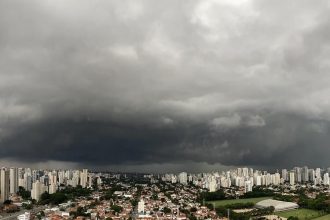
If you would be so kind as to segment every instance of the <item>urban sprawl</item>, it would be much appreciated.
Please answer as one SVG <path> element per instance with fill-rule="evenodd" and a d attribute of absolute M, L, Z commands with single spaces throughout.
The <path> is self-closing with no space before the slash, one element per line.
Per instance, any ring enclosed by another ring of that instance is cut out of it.
<path fill-rule="evenodd" d="M 330 201 L 329 178 L 330 168 L 322 168 L 311 169 L 305 166 L 271 172 L 256 170 L 249 168 L 238 168 L 226 171 L 206 173 L 191 174 L 184 172 L 173 174 L 154 174 L 103 172 L 90 171 L 86 169 L 80 170 L 38 170 L 27 168 L 1 168 L 0 177 L 1 202 L 0 213 L 2 219 L 17 219 L 21 220 L 34 219 L 86 219 L 129 220 L 135 219 L 160 220 L 175 219 L 182 220 L 213 219 L 232 220 L 251 219 L 288 220 L 307 219 L 330 219 Z"/>

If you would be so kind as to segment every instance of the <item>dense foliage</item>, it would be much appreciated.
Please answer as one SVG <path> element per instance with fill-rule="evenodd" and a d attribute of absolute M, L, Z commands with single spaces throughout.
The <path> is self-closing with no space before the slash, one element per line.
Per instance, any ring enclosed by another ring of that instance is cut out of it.
<path fill-rule="evenodd" d="M 112 205 L 111 208 L 115 213 L 119 213 L 124 209 L 120 206 L 116 205 Z"/>
<path fill-rule="evenodd" d="M 69 186 L 59 191 L 64 194 L 69 198 L 67 199 L 73 199 L 79 197 L 86 197 L 90 196 L 92 191 L 91 190 L 87 188 L 83 188 L 83 187 L 79 185 L 76 187 Z"/>
<path fill-rule="evenodd" d="M 27 200 L 31 198 L 31 192 L 26 190 L 25 189 L 25 188 L 21 186 L 19 186 L 19 190 L 18 190 L 17 194 L 22 197 L 23 200 Z"/>
<path fill-rule="evenodd" d="M 39 203 L 40 204 L 52 204 L 57 205 L 66 201 L 67 201 L 68 198 L 67 197 L 64 193 L 60 192 L 52 193 L 54 194 L 49 194 L 48 192 L 44 192 L 41 196 Z"/>
<path fill-rule="evenodd" d="M 330 197 L 326 195 L 321 193 L 315 199 L 309 198 L 308 198 L 305 196 L 300 196 L 298 201 L 298 205 L 301 207 L 311 209 L 322 211 L 327 212 L 325 213 L 330 213 Z"/>
<path fill-rule="evenodd" d="M 199 197 L 199 201 L 203 201 L 203 200 L 207 201 L 211 201 L 220 200 L 226 199 L 226 197 L 224 191 L 221 189 L 214 192 L 204 192 L 200 193 Z"/>
<path fill-rule="evenodd" d="M 261 187 L 255 187 L 254 186 L 253 191 L 245 193 L 242 197 L 243 198 L 250 198 L 265 197 L 274 196 L 274 192 L 272 190 L 263 188 Z"/>
<path fill-rule="evenodd" d="M 166 208 L 165 206 L 163 210 L 165 214 L 167 214 L 171 213 L 171 209 L 167 207 Z"/>
<path fill-rule="evenodd" d="M 304 194 L 306 193 L 300 193 L 297 195 L 277 195 L 273 197 L 274 199 L 284 201 L 293 202 L 297 202 L 300 207 L 310 209 L 322 211 L 326 213 L 330 213 L 330 197 L 325 194 L 322 193 L 317 196 L 315 197 L 317 198 L 309 198 Z"/>

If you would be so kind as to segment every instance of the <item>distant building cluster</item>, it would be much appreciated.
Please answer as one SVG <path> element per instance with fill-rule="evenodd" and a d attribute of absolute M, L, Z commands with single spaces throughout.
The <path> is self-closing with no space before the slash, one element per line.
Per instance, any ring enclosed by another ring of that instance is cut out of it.
<path fill-rule="evenodd" d="M 282 169 L 281 173 L 278 171 L 274 173 L 270 173 L 266 171 L 261 171 L 250 168 L 239 168 L 227 171 L 210 173 L 192 174 L 188 174 L 185 172 L 179 173 L 178 175 L 172 174 L 165 174 L 162 178 L 163 181 L 174 183 L 180 183 L 186 185 L 190 183 L 199 187 L 209 189 L 210 192 L 214 192 L 222 187 L 227 188 L 235 186 L 244 188 L 244 192 L 251 192 L 253 186 L 262 186 L 279 185 L 284 183 L 288 183 L 293 186 L 296 184 L 300 184 L 309 182 L 315 185 L 321 184 L 326 185 L 330 185 L 330 177 L 329 179 L 330 168 L 324 169 L 318 168 L 314 169 L 310 169 L 306 166 L 302 167 L 294 167 L 292 170 Z"/>
<path fill-rule="evenodd" d="M 70 185 L 74 187 L 80 185 L 84 188 L 88 187 L 92 185 L 92 179 L 89 174 L 87 169 L 79 170 L 33 170 L 29 168 L 19 168 L 13 167 L 9 168 L 3 167 L 0 173 L 0 187 L 1 193 L 0 198 L 0 202 L 4 202 L 10 198 L 10 196 L 18 192 L 19 187 L 23 187 L 26 191 L 31 191 L 31 195 L 32 199 L 39 200 L 41 195 L 45 192 L 52 194 L 56 192 L 60 186 L 66 186 Z"/>
<path fill-rule="evenodd" d="M 80 170 L 48 170 L 10 167 L 12 168 L 0 168 L 0 198 L 3 203 L 0 209 L 0 214 L 8 218 L 12 214 L 20 220 L 31 219 L 56 219 L 60 220 L 77 219 L 82 220 L 86 219 L 97 220 L 101 219 L 126 220 L 134 219 L 139 220 L 172 220 L 205 219 L 228 220 L 228 210 L 214 209 L 216 207 L 215 200 L 221 199 L 248 198 L 260 192 L 268 193 L 265 199 L 260 200 L 253 207 L 233 208 L 229 211 L 231 215 L 265 215 L 269 219 L 285 219 L 272 214 L 276 212 L 297 209 L 301 204 L 297 202 L 300 197 L 298 193 L 304 193 L 304 199 L 311 201 L 318 198 L 321 192 L 330 195 L 329 178 L 329 169 L 316 168 L 312 169 L 305 166 L 279 170 L 275 172 L 262 171 L 246 167 L 216 172 L 194 174 L 185 172 L 174 174 L 158 174 L 107 172 L 90 172 L 86 169 Z M 46 192 L 53 195 L 41 195 Z M 55 200 L 62 197 L 64 200 Z"/>

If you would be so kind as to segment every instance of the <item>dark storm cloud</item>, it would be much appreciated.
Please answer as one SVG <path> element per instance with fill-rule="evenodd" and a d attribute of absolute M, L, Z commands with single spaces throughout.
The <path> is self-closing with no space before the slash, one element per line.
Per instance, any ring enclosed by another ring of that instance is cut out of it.
<path fill-rule="evenodd" d="M 286 2 L 272 1 L 247 1 L 85 1 L 27 1 L 6 0 L 0 3 L 0 157 L 27 163 L 58 161 L 97 167 L 117 166 L 121 168 L 139 166 L 146 170 L 149 165 L 164 164 L 171 168 L 185 164 L 194 164 L 208 169 L 219 164 L 264 166 L 304 164 L 326 166 L 328 156 L 330 105 L 327 100 L 330 94 L 329 56 L 330 52 L 330 6 L 327 2 L 295 1 Z"/>

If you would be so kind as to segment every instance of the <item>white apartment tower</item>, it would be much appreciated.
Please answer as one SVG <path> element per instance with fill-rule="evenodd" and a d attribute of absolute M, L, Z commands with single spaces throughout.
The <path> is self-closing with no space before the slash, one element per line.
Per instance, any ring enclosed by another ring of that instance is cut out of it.
<path fill-rule="evenodd" d="M 179 179 L 179 183 L 183 184 L 184 185 L 188 184 L 187 183 L 187 178 L 188 180 L 187 173 L 186 172 L 182 172 L 178 175 Z"/>
<path fill-rule="evenodd" d="M 254 184 L 257 186 L 261 186 L 262 182 L 262 179 L 260 175 L 256 174 L 254 176 Z"/>
<path fill-rule="evenodd" d="M 282 177 L 284 180 L 285 181 L 289 180 L 288 179 L 288 173 L 286 169 L 282 169 Z"/>
<path fill-rule="evenodd" d="M 49 194 L 51 194 L 56 193 L 57 189 L 57 185 L 56 184 L 52 184 L 48 186 L 48 190 Z"/>
<path fill-rule="evenodd" d="M 84 188 L 88 187 L 87 186 L 88 174 L 88 169 L 83 169 L 83 170 L 80 174 L 80 185 Z"/>
<path fill-rule="evenodd" d="M 1 195 L 0 202 L 2 202 L 2 203 L 8 199 L 9 199 L 10 184 L 9 179 L 9 170 L 6 168 L 1 168 L 1 182 L 0 180 L 1 185 L 0 190 L 1 188 Z"/>
<path fill-rule="evenodd" d="M 245 181 L 244 184 L 244 188 L 245 194 L 247 192 L 251 192 L 252 190 L 253 183 L 250 181 Z"/>
<path fill-rule="evenodd" d="M 294 171 L 291 171 L 289 175 L 290 186 L 291 185 L 295 185 L 295 175 Z"/>
<path fill-rule="evenodd" d="M 330 184 L 329 173 L 325 173 L 323 177 L 323 184 L 325 185 L 329 185 Z"/>
<path fill-rule="evenodd" d="M 37 181 L 32 184 L 31 196 L 33 200 L 34 199 L 38 201 L 39 201 L 40 198 L 43 193 L 47 191 L 47 187 L 42 183 L 38 180 L 35 180 Z"/>
<path fill-rule="evenodd" d="M 216 180 L 214 176 L 212 176 L 211 181 L 209 183 L 209 191 L 211 192 L 215 192 L 217 189 L 217 184 Z"/>
<path fill-rule="evenodd" d="M 10 169 L 10 175 L 9 173 L 10 179 L 10 193 L 13 194 L 17 193 L 18 189 L 18 169 L 14 167 L 13 167 L 11 168 Z"/>

